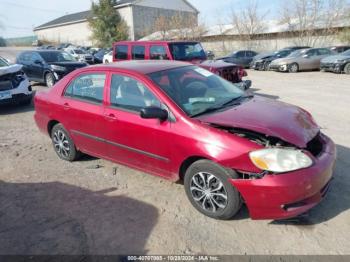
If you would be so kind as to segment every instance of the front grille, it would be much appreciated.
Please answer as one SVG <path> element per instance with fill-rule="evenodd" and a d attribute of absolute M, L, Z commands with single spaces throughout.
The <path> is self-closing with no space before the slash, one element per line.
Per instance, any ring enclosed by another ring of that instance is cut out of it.
<path fill-rule="evenodd" d="M 229 81 L 234 83 L 239 82 L 239 77 L 238 72 L 235 67 L 227 67 L 229 68 L 224 68 L 219 70 L 220 74 L 221 77 Z"/>
<path fill-rule="evenodd" d="M 334 68 L 334 64 L 330 63 L 322 63 L 321 66 L 321 68 L 327 68 L 331 69 Z"/>
<path fill-rule="evenodd" d="M 18 87 L 21 82 L 25 79 L 23 73 L 21 72 L 18 72 L 14 73 L 7 74 L 0 76 L 0 91 L 4 91 L 13 89 Z"/>
<path fill-rule="evenodd" d="M 6 80 L 4 81 L 0 81 L 0 91 L 4 91 L 13 89 L 12 81 Z"/>
<path fill-rule="evenodd" d="M 312 139 L 312 140 L 308 142 L 306 149 L 307 150 L 314 156 L 316 157 L 320 155 L 322 153 L 323 149 L 323 143 L 320 132 Z"/>

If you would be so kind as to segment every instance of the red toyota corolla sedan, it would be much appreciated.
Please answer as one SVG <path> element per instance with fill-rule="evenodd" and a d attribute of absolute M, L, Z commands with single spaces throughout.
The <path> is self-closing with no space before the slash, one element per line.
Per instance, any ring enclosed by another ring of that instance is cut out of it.
<path fill-rule="evenodd" d="M 81 152 L 116 162 L 155 175 L 176 181 L 183 180 L 186 193 L 193 206 L 207 216 L 219 219 L 229 219 L 237 213 L 244 201 L 252 219 L 282 219 L 296 216 L 308 210 L 320 202 L 328 190 L 336 157 L 335 144 L 322 133 L 310 114 L 301 108 L 284 103 L 244 93 L 233 84 L 206 70 L 183 62 L 159 61 L 132 61 L 108 65 L 88 67 L 74 71 L 46 92 L 38 92 L 35 97 L 35 119 L 39 128 L 51 137 L 54 150 L 61 159 L 71 161 L 77 159 Z"/>

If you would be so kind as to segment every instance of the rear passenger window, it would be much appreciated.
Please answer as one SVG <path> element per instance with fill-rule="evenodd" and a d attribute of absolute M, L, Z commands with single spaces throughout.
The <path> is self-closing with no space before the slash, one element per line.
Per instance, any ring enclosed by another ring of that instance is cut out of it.
<path fill-rule="evenodd" d="M 150 49 L 150 59 L 153 60 L 169 60 L 168 56 L 167 55 L 166 48 L 165 50 L 164 46 L 151 46 Z"/>
<path fill-rule="evenodd" d="M 67 88 L 65 92 L 65 96 L 84 100 L 98 103 L 102 103 L 103 99 L 103 92 L 105 83 L 106 75 L 104 74 L 85 74 L 78 77 L 71 82 Z"/>
<path fill-rule="evenodd" d="M 115 55 L 115 59 L 120 60 L 124 60 L 128 59 L 128 46 L 126 45 L 118 45 L 115 47 L 116 51 L 115 49 L 116 54 Z"/>
<path fill-rule="evenodd" d="M 132 49 L 132 59 L 137 60 L 144 60 L 145 58 L 145 46 L 133 46 Z"/>
<path fill-rule="evenodd" d="M 161 107 L 161 103 L 146 86 L 137 80 L 130 77 L 114 74 L 112 78 L 110 90 L 110 99 L 111 105 L 117 107 L 122 108 L 128 110 L 139 112 L 142 108 L 155 106 L 157 107 Z"/>

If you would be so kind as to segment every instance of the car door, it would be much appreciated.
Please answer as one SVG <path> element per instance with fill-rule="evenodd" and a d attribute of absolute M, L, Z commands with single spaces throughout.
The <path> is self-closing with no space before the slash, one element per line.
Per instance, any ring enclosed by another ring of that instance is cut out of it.
<path fill-rule="evenodd" d="M 60 102 L 61 103 L 59 108 L 61 115 L 64 115 L 63 124 L 70 133 L 77 147 L 82 151 L 89 154 L 100 157 L 106 157 L 106 146 L 102 138 L 105 130 L 103 113 L 104 89 L 106 77 L 106 73 L 97 71 L 95 72 L 80 74 L 72 80 L 66 88 Z"/>
<path fill-rule="evenodd" d="M 150 172 L 167 177 L 171 176 L 170 172 L 171 152 L 171 131 L 172 121 L 161 121 L 157 119 L 142 119 L 140 116 L 140 110 L 145 107 L 153 106 L 160 107 L 162 106 L 160 101 L 152 92 L 143 81 L 127 74 L 112 73 L 109 88 L 109 105 L 105 109 L 105 116 L 104 127 L 107 133 L 106 140 L 108 150 L 109 158 L 117 162 L 141 169 Z"/>
<path fill-rule="evenodd" d="M 314 68 L 312 69 L 320 69 L 320 63 L 321 63 L 320 61 L 324 58 L 331 55 L 332 53 L 333 52 L 326 48 L 320 48 L 318 49 L 317 50 L 317 61 L 315 61 Z"/>
<path fill-rule="evenodd" d="M 36 52 L 32 52 L 31 55 L 31 78 L 37 81 L 44 81 L 44 66 L 45 62 L 41 56 L 37 53 Z"/>
<path fill-rule="evenodd" d="M 19 57 L 17 62 L 23 65 L 22 69 L 30 80 L 34 80 L 32 78 L 31 58 L 31 52 L 23 52 Z"/>
<path fill-rule="evenodd" d="M 310 49 L 312 50 L 308 50 L 300 59 L 299 68 L 301 70 L 311 70 L 315 68 L 315 64 L 317 64 L 318 56 L 317 50 L 315 49 Z"/>

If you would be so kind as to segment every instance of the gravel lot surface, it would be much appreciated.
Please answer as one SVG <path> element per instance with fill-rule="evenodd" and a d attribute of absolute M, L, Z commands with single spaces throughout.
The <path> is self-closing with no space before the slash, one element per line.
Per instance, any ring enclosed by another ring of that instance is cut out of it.
<path fill-rule="evenodd" d="M 338 152 L 338 160 L 332 187 L 326 199 L 309 213 L 306 218 L 281 222 L 265 220 L 261 221 L 251 220 L 245 207 L 232 221 L 217 221 L 201 215 L 192 207 L 187 199 L 182 185 L 169 182 L 104 160 L 86 157 L 77 162 L 69 163 L 59 160 L 52 148 L 49 138 L 38 131 L 33 119 L 33 106 L 24 107 L 14 106 L 0 107 L 0 254 L 181 254 L 350 254 L 350 174 L 347 170 L 350 166 L 350 76 L 316 72 L 291 74 L 249 71 L 249 79 L 253 80 L 253 90 L 257 94 L 299 105 L 312 113 L 324 132 L 336 141 Z M 10 58 L 19 50 L 0 49 L 0 55 Z M 35 84 L 34 90 L 42 90 L 47 88 Z"/>

